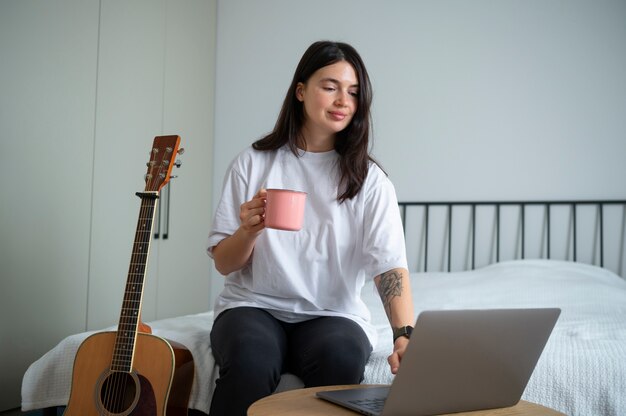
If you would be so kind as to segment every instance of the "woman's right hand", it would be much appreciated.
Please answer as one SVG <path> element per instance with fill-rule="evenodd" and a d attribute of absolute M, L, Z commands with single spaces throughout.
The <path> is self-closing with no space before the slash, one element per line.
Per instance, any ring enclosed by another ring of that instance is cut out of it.
<path fill-rule="evenodd" d="M 265 227 L 264 219 L 266 190 L 261 188 L 251 200 L 244 203 L 240 206 L 240 225 L 235 233 L 219 242 L 213 249 L 213 253 L 216 269 L 225 276 L 232 272 L 243 268 L 248 262 L 255 246 L 256 239 Z"/>
<path fill-rule="evenodd" d="M 266 189 L 260 189 L 257 193 L 251 200 L 244 203 L 240 206 L 240 227 L 244 232 L 252 237 L 258 236 L 265 227 L 264 219 L 265 215 Z"/>

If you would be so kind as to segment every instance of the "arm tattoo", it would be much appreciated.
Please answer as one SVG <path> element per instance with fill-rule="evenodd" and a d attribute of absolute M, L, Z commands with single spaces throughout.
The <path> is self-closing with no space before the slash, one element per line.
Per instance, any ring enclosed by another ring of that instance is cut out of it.
<path fill-rule="evenodd" d="M 392 270 L 380 275 L 380 278 L 378 286 L 378 290 L 385 310 L 391 323 L 391 303 L 394 298 L 402 295 L 402 275 L 396 271 Z"/>

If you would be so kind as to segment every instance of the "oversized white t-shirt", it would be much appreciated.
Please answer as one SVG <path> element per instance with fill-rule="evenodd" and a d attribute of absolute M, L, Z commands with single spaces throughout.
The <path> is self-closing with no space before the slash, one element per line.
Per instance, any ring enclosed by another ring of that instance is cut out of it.
<path fill-rule="evenodd" d="M 208 243 L 208 252 L 212 257 L 212 248 L 225 238 L 233 234 L 240 227 L 239 212 L 241 204 L 252 199 L 260 188 L 281 188 L 307 192 L 307 197 L 303 225 L 301 231 L 293 232 L 266 228 L 257 239 L 250 262 L 242 269 L 229 274 L 225 279 L 225 286 L 215 303 L 215 316 L 226 309 L 243 306 L 263 308 L 281 320 L 295 322 L 322 316 L 341 316 L 353 320 L 363 328 L 374 348 L 376 344 L 376 333 L 370 322 L 370 313 L 360 296 L 365 281 L 394 268 L 407 268 L 404 236 L 394 187 L 383 171 L 372 162 L 361 191 L 354 197 L 340 204 L 338 200 L 339 156 L 334 150 L 320 153 L 303 152 L 297 158 L 287 146 L 275 151 L 256 151 L 251 146 L 238 155 L 232 163 L 225 177 L 221 199 L 217 207 Z"/>

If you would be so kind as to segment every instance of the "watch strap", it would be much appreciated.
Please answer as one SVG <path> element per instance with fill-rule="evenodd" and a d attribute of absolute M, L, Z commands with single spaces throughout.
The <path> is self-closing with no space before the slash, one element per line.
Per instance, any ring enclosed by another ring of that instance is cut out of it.
<path fill-rule="evenodd" d="M 399 337 L 404 336 L 409 339 L 412 333 L 414 327 L 410 326 L 402 326 L 404 327 L 397 328 L 393 328 L 393 340 L 394 344 L 395 342 Z"/>

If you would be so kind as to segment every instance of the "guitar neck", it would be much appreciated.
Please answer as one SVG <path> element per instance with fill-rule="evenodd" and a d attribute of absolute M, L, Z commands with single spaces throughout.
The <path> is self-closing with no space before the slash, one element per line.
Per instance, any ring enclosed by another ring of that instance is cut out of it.
<path fill-rule="evenodd" d="M 132 371 L 134 353 L 141 310 L 143 292 L 156 209 L 158 198 L 158 192 L 144 192 L 136 194 L 141 198 L 141 206 L 135 236 L 132 253 L 122 305 L 111 366 L 111 370 L 128 372 Z"/>

